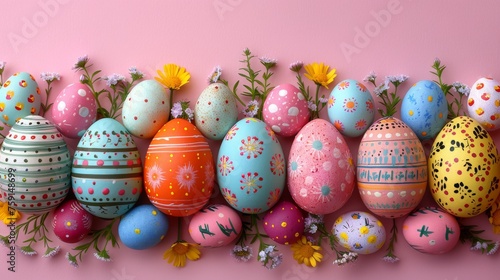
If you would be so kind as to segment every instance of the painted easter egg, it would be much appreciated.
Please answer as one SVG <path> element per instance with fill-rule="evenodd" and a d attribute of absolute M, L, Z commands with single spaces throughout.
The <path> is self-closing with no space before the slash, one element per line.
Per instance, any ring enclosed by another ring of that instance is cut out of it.
<path fill-rule="evenodd" d="M 373 123 L 365 133 L 359 144 L 357 163 L 357 183 L 361 198 L 367 208 L 372 212 L 382 217 L 391 218 L 404 216 L 416 208 L 422 199 L 426 189 L 428 177 L 426 156 L 421 142 L 412 130 L 402 121 L 392 116 L 380 119 Z"/>
<path fill-rule="evenodd" d="M 189 233 L 194 242 L 204 247 L 219 247 L 227 245 L 231 243 L 240 235 L 242 228 L 242 222 L 238 213 L 230 207 L 219 204 L 215 204 L 206 207 L 193 215 L 189 224 Z"/>
<path fill-rule="evenodd" d="M 439 209 L 432 207 L 422 208 L 410 214 L 404 221 L 402 229 L 403 235 L 408 244 L 413 248 L 423 253 L 434 254 L 442 254 L 448 252 L 453 249 L 460 239 L 460 227 L 455 217 Z"/>
<path fill-rule="evenodd" d="M 165 123 L 167 122 L 170 115 L 170 103 L 169 96 L 163 86 L 155 80 L 144 80 L 133 87 L 123 104 L 122 111 L 122 120 L 123 124 L 132 135 L 141 138 L 152 138 Z"/>
<path fill-rule="evenodd" d="M 214 165 L 211 151 L 207 141 L 196 127 L 187 120 L 178 118 L 167 122 L 157 133 L 153 138 L 148 148 L 145 160 L 144 172 L 145 176 L 145 191 L 152 204 L 165 214 L 179 217 L 192 215 L 202 209 L 208 201 L 213 191 L 214 183 Z"/>
<path fill-rule="evenodd" d="M 328 101 L 328 115 L 331 123 L 336 127 L 339 132 L 345 136 L 352 137 L 356 137 L 363 134 L 373 122 L 375 114 L 374 101 L 368 89 L 361 83 L 355 80 L 349 79 L 340 82 L 335 86 L 330 94 Z"/>
<path fill-rule="evenodd" d="M 304 218 L 299 208 L 291 202 L 287 201 L 278 202 L 269 212 L 267 212 L 263 219 L 263 226 L 266 233 L 272 240 L 280 244 L 288 245 L 297 242 L 301 237 L 304 231 Z"/>
<path fill-rule="evenodd" d="M 347 250 L 353 252 L 360 254 L 371 254 L 377 252 L 384 245 L 386 237 L 386 232 L 382 222 L 373 215 L 372 214 L 360 211 L 351 211 L 340 216 L 335 220 L 332 231 L 338 239 L 339 244 Z"/>
<path fill-rule="evenodd" d="M 129 248 L 137 250 L 144 250 L 153 247 L 161 242 L 166 235 L 169 227 L 168 217 L 152 205 L 148 204 L 136 206 L 122 217 L 118 226 L 118 235 L 123 244 Z"/>
<path fill-rule="evenodd" d="M 5 199 L 9 199 L 9 205 L 23 213 L 38 213 L 47 212 L 58 206 L 65 198 L 71 187 L 70 175 L 71 167 L 71 161 L 68 149 L 62 135 L 50 121 L 38 115 L 29 115 L 18 120 L 11 129 L 3 142 L 0 152 L 0 190 Z"/>
<path fill-rule="evenodd" d="M 420 140 L 425 141 L 423 140 L 433 139 L 446 123 L 448 114 L 448 104 L 444 94 L 440 87 L 435 82 L 428 80 L 423 80 L 414 84 L 408 91 L 402 100 L 401 107 L 401 120 L 412 129 Z"/>
<path fill-rule="evenodd" d="M 5 81 L 2 87 L 0 87 L 0 112 L 1 116 L 0 120 L 7 126 L 12 127 L 16 121 L 26 116 L 39 114 L 40 110 L 41 102 L 40 90 L 36 81 L 32 75 L 26 72 L 19 72 L 14 74 Z"/>
<path fill-rule="evenodd" d="M 308 212 L 314 214 L 329 214 L 341 208 L 348 200 L 351 196 L 355 185 L 355 172 L 354 161 L 346 141 L 336 128 L 328 121 L 321 119 L 315 119 L 304 126 L 296 136 L 290 149 L 287 172 L 288 172 L 288 189 L 293 199 L 298 206 Z"/>
<path fill-rule="evenodd" d="M 65 136 L 69 138 L 80 138 L 91 125 L 95 122 L 97 114 L 97 105 L 94 97 L 87 85 L 79 83 L 75 83 L 67 86 L 58 94 L 51 109 L 52 115 L 52 120 L 60 132 Z"/>
<path fill-rule="evenodd" d="M 142 171 L 141 158 L 137 147 L 130 133 L 116 120 L 109 118 L 104 118 L 97 121 L 89 127 L 80 140 L 74 154 L 72 172 L 72 187 L 76 198 L 85 210 L 95 216 L 107 219 L 111 219 L 122 215 L 132 208 L 139 198 L 142 188 Z"/>
<path fill-rule="evenodd" d="M 265 212 L 275 205 L 282 195 L 285 184 L 286 171 L 285 158 L 280 144 L 273 130 L 262 121 L 255 118 L 244 118 L 236 123 L 228 132 L 221 144 L 217 159 L 217 178 L 222 195 L 230 206 L 243 213 L 256 214 Z"/>
<path fill-rule="evenodd" d="M 60 240 L 66 243 L 75 243 L 84 239 L 91 231 L 93 216 L 82 208 L 76 199 L 69 199 L 62 204 L 55 210 L 52 225 L 54 233 Z"/>
<path fill-rule="evenodd" d="M 467 103 L 467 107 L 468 115 L 480 123 L 488 131 L 493 131 L 500 128 L 500 83 L 497 81 L 490 78 L 486 78 L 482 77 L 476 81 L 471 88 Z"/>
<path fill-rule="evenodd" d="M 429 182 L 429 188 L 434 199 L 442 209 L 453 215 L 459 217 L 471 217 L 479 215 L 488 209 L 495 201 L 500 192 L 498 172 L 500 165 L 499 155 L 495 143 L 487 131 L 480 123 L 469 117 L 461 116 L 455 118 L 446 124 L 436 138 L 431 149 L 428 162 Z"/>
<path fill-rule="evenodd" d="M 212 140 L 221 140 L 232 126 L 238 121 L 238 111 L 236 101 L 230 89 L 225 85 L 221 83 L 212 83 L 203 90 L 196 101 L 194 120 L 196 126 L 205 137 Z"/>
<path fill-rule="evenodd" d="M 277 134 L 285 137 L 294 136 L 309 120 L 310 116 L 310 112 L 308 108 L 308 103 L 301 91 L 291 84 L 280 84 L 270 91 L 263 105 L 263 121 Z"/>

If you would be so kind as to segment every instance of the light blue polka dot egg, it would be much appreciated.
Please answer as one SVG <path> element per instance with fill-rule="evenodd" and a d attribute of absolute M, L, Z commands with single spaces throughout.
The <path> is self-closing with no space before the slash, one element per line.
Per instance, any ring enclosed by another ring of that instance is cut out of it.
<path fill-rule="evenodd" d="M 401 104 L 401 118 L 415 133 L 421 141 L 428 140 L 434 138 L 444 126 L 447 120 L 448 108 L 447 102 L 444 94 L 440 87 L 435 82 L 428 80 L 423 80 L 414 84 L 408 91 L 404 97 Z"/>
<path fill-rule="evenodd" d="M 135 207 L 123 216 L 118 227 L 118 235 L 124 245 L 132 249 L 141 250 L 147 249 L 153 247 L 162 241 L 166 235 L 169 227 L 168 217 L 152 205 L 148 204 L 140 205 Z"/>

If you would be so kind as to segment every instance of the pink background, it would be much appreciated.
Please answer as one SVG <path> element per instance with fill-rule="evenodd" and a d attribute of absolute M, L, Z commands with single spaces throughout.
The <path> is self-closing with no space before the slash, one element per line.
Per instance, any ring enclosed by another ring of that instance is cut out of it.
<path fill-rule="evenodd" d="M 470 86 L 480 77 L 487 76 L 500 80 L 498 33 L 500 4 L 496 1 L 425 1 L 397 0 L 369 1 L 263 1 L 233 0 L 181 1 L 116 1 L 39 0 L 3 3 L 0 30 L 0 60 L 8 61 L 4 79 L 19 71 L 27 71 L 38 77 L 41 72 L 54 71 L 62 75 L 62 81 L 54 83 L 53 97 L 67 85 L 78 81 L 79 75 L 71 69 L 78 57 L 88 54 L 96 69 L 101 68 L 104 74 L 118 73 L 125 74 L 130 66 L 136 66 L 151 78 L 164 63 L 176 63 L 186 67 L 193 78 L 174 98 L 194 101 L 207 84 L 206 79 L 215 65 L 223 67 L 223 76 L 233 84 L 236 80 L 243 48 L 248 47 L 254 54 L 279 59 L 272 84 L 295 83 L 295 77 L 287 66 L 294 61 L 323 62 L 336 68 L 338 75 L 334 83 L 350 78 L 361 81 L 372 69 L 381 76 L 407 73 L 411 79 L 400 89 L 403 94 L 408 86 L 420 80 L 434 78 L 429 72 L 435 57 L 439 57 L 447 67 L 444 77 L 446 82 L 462 81 Z M 395 250 L 401 261 L 395 265 L 381 261 L 385 248 L 373 255 L 363 256 L 354 264 L 343 267 L 332 266 L 333 254 L 328 252 L 320 266 L 312 270 L 295 262 L 288 247 L 278 246 L 285 255 L 283 266 L 269 272 L 254 259 L 247 263 L 238 263 L 229 256 L 231 246 L 215 249 L 203 249 L 201 259 L 179 270 L 162 259 L 163 253 L 175 239 L 175 227 L 172 223 L 168 237 L 155 248 L 144 251 L 134 251 L 123 246 L 110 252 L 114 262 L 106 263 L 96 260 L 89 252 L 78 269 L 71 268 L 63 256 L 72 246 L 53 239 L 63 247 L 63 252 L 52 259 L 17 255 L 16 273 L 10 273 L 6 268 L 7 248 L 0 248 L 0 274 L 3 279 L 69 278 L 76 279 L 214 279 L 218 278 L 259 279 L 380 279 L 459 279 L 486 278 L 500 272 L 498 264 L 500 255 L 488 256 L 469 250 L 469 245 L 460 245 L 446 255 L 436 256 L 421 254 L 407 245 L 401 233 Z M 327 217 L 328 228 L 338 215 L 348 211 L 366 209 L 356 192 L 345 207 Z M 465 223 L 478 224 L 486 231 L 484 236 L 500 241 L 500 236 L 494 236 L 484 214 Z M 359 139 L 353 139 L 350 145 L 352 154 L 356 156 Z M 435 205 L 428 193 L 421 205 Z M 147 148 L 148 141 L 138 139 L 142 152 Z M 287 151 L 292 139 L 280 139 Z M 210 142 L 215 155 L 220 143 Z M 493 132 L 496 144 L 500 145 L 500 134 Z M 77 141 L 68 141 L 71 148 L 76 147 Z M 6 228 L 0 225 L 0 234 L 6 234 Z M 390 221 L 382 220 L 389 231 Z M 36 244 L 37 250 L 42 251 L 42 244 Z M 327 119 L 326 108 L 321 114 Z"/>

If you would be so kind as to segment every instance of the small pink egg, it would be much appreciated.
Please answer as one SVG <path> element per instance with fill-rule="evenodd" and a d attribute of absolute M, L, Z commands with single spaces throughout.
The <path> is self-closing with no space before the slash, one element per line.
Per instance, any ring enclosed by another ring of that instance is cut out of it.
<path fill-rule="evenodd" d="M 54 233 L 61 241 L 68 243 L 75 243 L 85 238 L 90 232 L 92 224 L 92 215 L 82 208 L 76 199 L 70 199 L 59 206 L 55 211 L 52 223 Z"/>
<path fill-rule="evenodd" d="M 448 252 L 453 249 L 458 242 L 460 237 L 460 227 L 454 216 L 434 207 L 428 207 L 417 210 L 408 216 L 403 223 L 403 235 L 405 239 L 411 247 L 423 253 L 434 254 L 442 254 Z"/>
<path fill-rule="evenodd" d="M 271 128 L 276 134 L 287 137 L 295 135 L 309 120 L 310 114 L 307 101 L 300 91 L 294 86 L 290 84 L 282 84 L 275 87 L 269 94 L 264 102 L 263 113 L 264 122 L 271 127 Z"/>
<path fill-rule="evenodd" d="M 96 119 L 97 113 L 95 98 L 90 90 L 86 85 L 79 83 L 75 83 L 69 85 L 57 96 L 51 109 L 52 115 L 52 119 L 58 130 L 65 136 L 69 138 L 80 138 L 85 133 L 86 129 L 92 125 Z"/>
<path fill-rule="evenodd" d="M 265 233 L 274 241 L 280 244 L 284 244 L 286 245 L 295 243 L 300 239 L 304 230 L 304 218 L 299 208 L 291 202 L 283 201 L 274 206 L 264 217 L 263 221 Z"/>
<path fill-rule="evenodd" d="M 189 234 L 194 241 L 204 247 L 218 247 L 227 245 L 236 239 L 241 232 L 242 226 L 242 222 L 238 213 L 230 207 L 223 205 L 215 204 L 217 205 L 211 205 L 194 214 L 189 225 Z"/>

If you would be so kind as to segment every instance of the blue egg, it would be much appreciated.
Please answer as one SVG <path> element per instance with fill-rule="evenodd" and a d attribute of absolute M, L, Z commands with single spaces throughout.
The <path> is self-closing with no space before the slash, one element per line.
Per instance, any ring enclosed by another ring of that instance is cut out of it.
<path fill-rule="evenodd" d="M 408 91 L 402 100 L 401 109 L 401 119 L 414 131 L 418 138 L 422 141 L 431 139 L 435 137 L 447 122 L 448 108 L 447 102 L 444 94 L 440 87 L 435 82 L 428 80 L 422 80 L 413 85 Z"/>
<path fill-rule="evenodd" d="M 168 217 L 152 205 L 148 204 L 140 205 L 135 207 L 122 217 L 118 227 L 118 235 L 124 245 L 132 249 L 141 250 L 150 248 L 161 242 L 166 235 L 169 227 Z"/>
<path fill-rule="evenodd" d="M 233 208 L 243 213 L 254 214 L 262 213 L 270 209 L 280 198 L 284 190 L 286 173 L 285 157 L 280 144 L 273 130 L 261 120 L 254 118 L 244 118 L 236 123 L 227 133 L 220 147 L 217 160 L 217 178 L 222 195 Z"/>
<path fill-rule="evenodd" d="M 0 120 L 7 126 L 12 127 L 16 121 L 26 116 L 39 114 L 41 103 L 41 99 L 40 90 L 36 81 L 32 75 L 26 72 L 20 72 L 13 75 L 2 85 L 0 85 Z"/>

